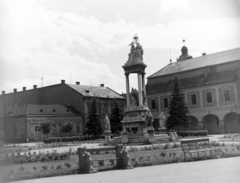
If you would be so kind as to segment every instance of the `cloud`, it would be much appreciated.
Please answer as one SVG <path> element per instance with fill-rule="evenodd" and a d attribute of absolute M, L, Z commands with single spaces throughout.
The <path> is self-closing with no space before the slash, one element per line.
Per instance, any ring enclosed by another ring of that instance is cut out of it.
<path fill-rule="evenodd" d="M 74 79 L 81 81 L 81 83 L 97 85 L 103 83 L 109 86 L 117 86 L 111 83 L 116 83 L 117 79 L 108 65 L 102 61 L 96 62 L 89 60 L 81 56 L 81 49 L 90 54 L 104 54 L 117 47 L 111 42 L 114 36 L 103 31 L 102 23 L 94 17 L 83 18 L 72 12 L 65 13 L 57 12 L 43 6 L 39 6 L 31 1 L 25 1 L 23 3 L 17 0 L 13 6 L 11 1 L 6 1 L 2 4 L 5 12 L 1 20 L 0 26 L 2 31 L 1 38 L 0 52 L 1 66 L 0 71 L 1 75 L 0 88 L 9 90 L 13 87 L 19 87 L 26 86 L 30 87 L 34 84 L 40 83 L 40 78 L 44 76 L 44 85 L 54 84 L 61 79 L 68 79 L 71 72 Z M 80 54 L 73 54 L 71 48 L 78 47 Z"/>
<path fill-rule="evenodd" d="M 155 71 L 165 64 L 164 60 L 158 68 L 155 66 L 158 61 L 155 57 L 154 53 L 158 54 L 159 50 L 165 50 L 169 55 L 169 48 L 172 47 L 172 53 L 179 51 L 182 45 L 181 40 L 186 39 L 186 44 L 191 52 L 198 53 L 204 49 L 203 52 L 216 51 L 221 51 L 226 49 L 225 41 L 230 40 L 228 45 L 235 45 L 239 47 L 240 27 L 240 18 L 207 19 L 203 20 L 187 20 L 179 22 L 148 24 L 144 21 L 136 22 L 128 22 L 121 14 L 117 14 L 112 22 L 102 22 L 97 18 L 92 16 L 80 15 L 75 12 L 61 12 L 53 6 L 46 6 L 39 1 L 13 1 L 10 0 L 1 2 L 1 15 L 0 28 L 1 32 L 0 55 L 0 62 L 1 66 L 0 71 L 0 89 L 5 90 L 12 90 L 13 87 L 20 87 L 25 86 L 30 87 L 34 84 L 41 84 L 40 78 L 44 76 L 44 85 L 54 84 L 62 79 L 68 80 L 71 72 L 72 76 L 72 81 L 77 80 L 84 84 L 91 84 L 96 85 L 103 83 L 117 91 L 122 91 L 125 87 L 121 66 L 126 59 L 129 49 L 127 46 L 131 39 L 134 33 L 138 33 L 145 52 L 144 58 L 155 61 L 147 67 L 152 68 L 151 72 Z M 170 6 L 173 1 L 163 1 L 162 12 L 167 13 L 174 10 L 174 8 L 186 8 L 183 1 L 174 1 L 174 5 Z M 124 55 L 119 54 L 122 50 L 124 48 Z M 115 60 L 108 60 L 110 55 Z M 150 51 L 154 55 L 149 55 Z"/>
<path fill-rule="evenodd" d="M 189 5 L 187 1 L 188 0 L 162 0 L 160 4 L 160 14 L 165 14 L 170 13 L 174 11 L 185 11 L 189 9 Z"/>

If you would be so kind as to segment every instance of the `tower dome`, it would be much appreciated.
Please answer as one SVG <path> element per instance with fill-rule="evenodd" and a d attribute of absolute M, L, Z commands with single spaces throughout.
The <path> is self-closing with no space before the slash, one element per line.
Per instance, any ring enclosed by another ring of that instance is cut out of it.
<path fill-rule="evenodd" d="M 182 48 L 181 47 L 182 56 L 181 54 L 178 60 L 177 59 L 178 63 L 180 61 L 182 61 L 193 58 L 192 56 L 188 54 L 188 49 L 184 44 Z M 183 44 L 185 41 L 186 40 L 183 40 Z"/>

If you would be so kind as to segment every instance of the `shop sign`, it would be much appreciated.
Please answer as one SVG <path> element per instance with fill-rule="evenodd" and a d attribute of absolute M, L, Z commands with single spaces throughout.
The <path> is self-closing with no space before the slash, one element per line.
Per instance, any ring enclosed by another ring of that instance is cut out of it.
<path fill-rule="evenodd" d="M 38 124 L 48 122 L 53 122 L 55 121 L 45 118 L 30 118 L 30 123 L 33 124 Z"/>

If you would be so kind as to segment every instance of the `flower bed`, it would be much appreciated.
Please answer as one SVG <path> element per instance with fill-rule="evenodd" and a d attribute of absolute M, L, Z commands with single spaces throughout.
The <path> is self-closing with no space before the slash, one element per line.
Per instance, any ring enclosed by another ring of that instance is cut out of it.
<path fill-rule="evenodd" d="M 53 161 L 69 159 L 70 155 L 70 152 L 59 153 L 55 152 L 50 152 L 52 153 L 47 152 L 46 154 L 41 153 L 37 154 L 36 153 L 32 153 L 28 152 L 30 153 L 26 153 L 23 155 L 22 156 L 19 152 L 16 156 L 14 153 L 11 155 L 5 154 L 4 156 L 0 156 L 0 164 L 17 164 L 21 163 L 38 162 L 44 162 Z"/>
<path fill-rule="evenodd" d="M 71 136 L 69 137 L 49 137 L 43 140 L 44 143 L 49 144 L 47 143 L 63 142 L 76 142 L 90 140 L 92 141 L 98 139 L 99 142 L 99 138 L 96 136 Z M 103 141 L 102 139 L 101 142 Z"/>
<path fill-rule="evenodd" d="M 75 151 L 74 152 L 75 155 L 71 155 L 69 159 L 63 159 L 66 161 L 44 162 L 28 163 L 22 162 L 24 163 L 19 165 L 12 164 L 8 166 L 5 166 L 0 163 L 2 167 L 9 170 L 5 172 L 3 177 L 5 181 L 12 181 L 30 179 L 46 177 L 50 177 L 62 175 L 77 174 L 78 161 L 78 157 Z M 183 162 L 184 160 L 182 149 L 180 148 L 178 144 L 168 144 L 162 145 L 154 144 L 156 145 L 142 146 L 136 147 L 132 146 L 128 147 L 128 150 L 130 158 L 130 163 L 135 167 L 147 166 L 158 165 L 162 165 L 166 164 Z M 197 154 L 193 156 L 193 158 L 188 161 L 195 161 L 209 159 L 225 157 L 232 157 L 240 155 L 240 145 L 236 144 L 228 144 L 216 142 L 212 141 L 211 144 L 213 146 L 217 146 L 224 152 L 224 156 L 210 156 L 210 153 L 207 153 L 207 156 L 198 157 Z M 96 160 L 95 164 L 101 171 L 114 169 L 114 162 L 109 161 L 105 162 L 97 162 Z M 107 152 L 97 153 L 91 154 L 93 159 L 101 159 L 115 157 L 114 151 L 105 151 Z M 53 153 L 48 154 L 48 159 L 51 159 L 49 155 Z M 1 176 L 1 168 L 0 170 L 0 178 Z"/>

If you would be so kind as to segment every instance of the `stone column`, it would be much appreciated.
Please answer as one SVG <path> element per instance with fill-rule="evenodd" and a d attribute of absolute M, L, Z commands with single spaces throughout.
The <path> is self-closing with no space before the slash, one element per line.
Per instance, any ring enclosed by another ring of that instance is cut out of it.
<path fill-rule="evenodd" d="M 129 82 L 129 74 L 125 74 L 126 80 L 126 95 L 127 103 L 127 107 L 131 106 L 130 105 L 130 95 Z"/>
<path fill-rule="evenodd" d="M 144 89 L 146 94 L 145 81 L 145 74 L 142 74 L 142 86 Z"/>
<path fill-rule="evenodd" d="M 142 76 L 139 72 L 138 75 L 138 86 L 139 100 L 139 106 L 143 106 L 143 102 L 142 91 Z"/>

